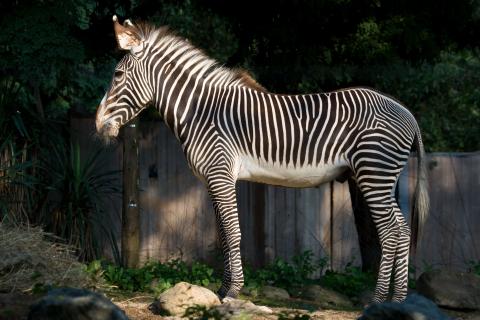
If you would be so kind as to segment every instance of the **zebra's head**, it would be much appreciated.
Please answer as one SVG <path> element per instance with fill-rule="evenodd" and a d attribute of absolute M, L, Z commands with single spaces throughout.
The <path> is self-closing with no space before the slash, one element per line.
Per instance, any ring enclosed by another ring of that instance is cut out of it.
<path fill-rule="evenodd" d="M 116 137 L 121 126 L 131 120 L 150 103 L 153 97 L 153 91 L 148 80 L 147 63 L 145 57 L 145 49 L 147 45 L 143 38 L 139 29 L 128 20 L 125 21 L 123 26 L 119 23 L 117 17 L 113 15 L 114 28 L 117 41 L 119 48 L 128 52 L 116 66 L 112 81 L 110 87 L 104 96 L 97 110 L 96 119 L 96 128 L 98 133 L 105 138 Z"/>

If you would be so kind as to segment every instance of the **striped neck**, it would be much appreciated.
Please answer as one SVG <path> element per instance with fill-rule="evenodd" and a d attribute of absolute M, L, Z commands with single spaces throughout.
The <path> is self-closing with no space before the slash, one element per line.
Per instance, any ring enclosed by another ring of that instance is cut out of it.
<path fill-rule="evenodd" d="M 199 107 L 213 108 L 216 104 L 215 98 L 221 97 L 220 91 L 233 86 L 249 87 L 257 90 L 266 91 L 251 78 L 246 72 L 219 66 L 217 62 L 206 55 L 186 40 L 177 36 L 167 33 L 161 28 L 150 33 L 146 39 L 147 62 L 154 94 L 154 103 L 165 122 L 179 139 L 182 133 L 182 129 L 192 114 Z"/>

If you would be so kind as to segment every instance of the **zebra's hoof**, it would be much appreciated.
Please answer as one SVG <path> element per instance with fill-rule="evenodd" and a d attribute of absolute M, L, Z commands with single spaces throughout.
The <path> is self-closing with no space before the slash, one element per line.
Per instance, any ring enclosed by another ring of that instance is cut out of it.
<path fill-rule="evenodd" d="M 236 300 L 236 299 L 232 297 L 227 296 L 225 297 L 220 299 L 221 302 L 224 303 L 228 303 L 233 301 Z"/>

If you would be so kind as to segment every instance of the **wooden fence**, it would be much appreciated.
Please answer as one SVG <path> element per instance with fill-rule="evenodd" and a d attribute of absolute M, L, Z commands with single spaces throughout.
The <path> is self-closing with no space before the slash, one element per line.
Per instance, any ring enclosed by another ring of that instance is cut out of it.
<path fill-rule="evenodd" d="M 327 258 L 331 268 L 342 269 L 348 263 L 360 264 L 360 252 L 347 183 L 331 182 L 315 188 L 295 189 L 240 182 L 237 188 L 242 236 L 242 253 L 245 260 L 254 265 L 261 265 L 277 257 L 288 258 L 305 250 L 311 250 L 316 258 Z M 140 260 L 158 259 L 163 260 L 179 257 L 187 260 L 198 259 L 210 261 L 218 254 L 213 210 L 205 187 L 189 170 L 179 144 L 163 123 L 148 122 L 139 124 L 139 175 L 140 237 Z M 450 154 L 428 154 L 431 208 L 424 235 L 419 247 L 416 260 L 417 269 L 442 266 L 458 269 L 466 269 L 470 260 L 480 262 L 480 153 Z M 416 159 L 412 158 L 400 178 L 398 189 L 400 207 L 408 218 L 412 200 L 411 195 L 415 185 Z M 74 134 L 85 153 L 95 148 L 92 137 L 94 119 L 75 119 L 71 121 Z M 122 168 L 122 146 L 121 141 L 105 150 L 106 170 Z M 112 197 L 109 206 L 109 215 L 114 221 L 111 225 L 116 235 L 120 233 L 121 197 Z"/>

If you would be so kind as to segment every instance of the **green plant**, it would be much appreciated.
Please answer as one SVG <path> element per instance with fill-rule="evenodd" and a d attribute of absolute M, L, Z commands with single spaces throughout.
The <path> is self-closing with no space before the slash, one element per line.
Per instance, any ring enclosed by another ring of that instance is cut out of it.
<path fill-rule="evenodd" d="M 44 148 L 41 160 L 41 168 L 43 172 L 43 188 L 48 191 L 47 199 L 40 222 L 45 225 L 45 229 L 65 239 L 78 250 L 78 255 L 81 260 L 88 261 L 98 258 L 101 246 L 99 233 L 110 235 L 110 227 L 111 223 L 103 213 L 105 203 L 111 196 L 120 195 L 120 190 L 117 184 L 117 175 L 119 171 L 102 171 L 103 161 L 101 149 L 86 155 L 82 154 L 78 143 L 67 144 L 62 140 L 53 142 L 49 149 Z"/>
<path fill-rule="evenodd" d="M 480 276 L 480 260 L 476 261 L 473 260 L 468 263 L 469 265 L 470 272 L 471 272 L 479 276 Z"/>
<path fill-rule="evenodd" d="M 247 286 L 256 287 L 268 284 L 288 289 L 306 284 L 311 280 L 309 278 L 312 273 L 318 270 L 323 270 L 326 264 L 326 259 L 321 259 L 316 263 L 313 262 L 313 253 L 310 251 L 304 251 L 304 252 L 294 256 L 291 262 L 288 262 L 280 258 L 275 259 L 272 263 L 259 270 L 254 271 L 249 268 L 246 268 L 245 277 L 245 282 Z"/>
<path fill-rule="evenodd" d="M 323 277 L 321 277 L 319 281 L 321 285 L 331 289 L 342 293 L 350 297 L 354 297 L 363 291 L 367 289 L 371 289 L 374 287 L 376 280 L 375 274 L 371 272 L 363 272 L 360 267 L 353 266 L 349 263 L 345 268 L 344 272 L 337 272 L 328 270 Z"/>
<path fill-rule="evenodd" d="M 149 262 L 142 267 L 136 269 L 123 267 L 106 263 L 102 266 L 103 270 L 102 274 L 106 281 L 122 290 L 133 291 L 144 291 L 151 292 L 158 294 L 171 287 L 177 283 L 183 281 L 199 285 L 206 286 L 212 283 L 217 283 L 221 280 L 215 276 L 213 269 L 206 265 L 199 262 L 194 262 L 190 265 L 185 262 L 178 259 L 175 259 L 164 263 L 156 262 Z M 90 272 L 98 272 L 98 261 L 90 268 Z"/>

